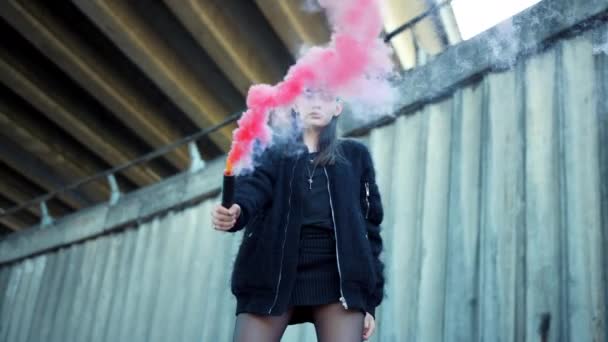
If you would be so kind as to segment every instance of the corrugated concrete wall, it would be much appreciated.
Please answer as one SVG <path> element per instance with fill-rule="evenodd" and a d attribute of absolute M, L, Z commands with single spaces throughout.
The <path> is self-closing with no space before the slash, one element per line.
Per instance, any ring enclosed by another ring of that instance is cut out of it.
<path fill-rule="evenodd" d="M 607 341 L 608 195 L 608 28 L 604 24 L 551 43 L 544 51 L 523 59 L 507 71 L 486 73 L 444 97 L 372 131 L 364 138 L 372 152 L 386 209 L 383 231 L 387 277 L 387 297 L 378 310 L 378 329 L 373 341 L 538 341 L 541 323 L 549 319 L 549 341 Z M 208 214 L 218 198 L 212 197 L 194 206 L 174 208 L 118 230 L 101 228 L 93 235 L 89 216 L 65 221 L 65 225 L 0 241 L 0 341 L 229 341 L 233 330 L 235 301 L 229 291 L 230 269 L 243 233 L 232 235 L 211 230 Z M 150 194 L 174 194 L 179 191 L 174 182 L 191 190 L 194 185 L 178 177 L 159 185 L 159 192 L 139 195 L 147 206 L 155 203 Z M 315 341 L 312 324 L 288 328 L 283 341 Z M 220 173 L 217 167 L 203 172 Z M 213 179 L 216 189 L 220 178 Z"/>
<path fill-rule="evenodd" d="M 228 284 L 228 265 L 238 241 L 234 236 L 212 232 L 205 214 L 210 210 L 211 200 L 197 207 L 164 215 L 136 228 L 98 237 L 0 269 L 0 282 L 3 286 L 0 341 L 227 341 L 233 314 Z"/>
<path fill-rule="evenodd" d="M 459 90 L 452 97 L 425 107 L 413 115 L 401 117 L 393 124 L 372 131 L 370 141 L 378 171 L 382 193 L 388 206 L 384 234 L 387 243 L 388 299 L 380 309 L 379 341 L 540 341 L 538 332 L 543 316 L 550 315 L 550 341 L 606 341 L 606 335 L 607 203 L 607 132 L 606 82 L 608 55 L 601 53 L 595 54 L 590 33 L 560 42 L 545 52 L 518 64 L 514 70 L 487 75 L 483 80 Z"/>

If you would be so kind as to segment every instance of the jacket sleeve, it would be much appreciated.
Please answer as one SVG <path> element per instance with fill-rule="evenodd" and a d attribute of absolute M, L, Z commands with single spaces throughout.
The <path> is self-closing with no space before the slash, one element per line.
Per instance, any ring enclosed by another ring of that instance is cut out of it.
<path fill-rule="evenodd" d="M 362 190 L 367 201 L 366 216 L 365 214 L 368 238 L 374 260 L 376 276 L 376 286 L 374 291 L 368 300 L 366 311 L 375 317 L 375 308 L 383 301 L 385 280 L 384 271 L 384 264 L 380 257 L 383 250 L 383 241 L 381 235 L 381 224 L 383 220 L 383 208 L 381 198 L 375 177 L 375 170 L 371 156 L 367 147 L 364 147 L 363 156 Z"/>
<path fill-rule="evenodd" d="M 261 155 L 259 165 L 256 166 L 253 172 L 241 176 L 237 176 L 235 180 L 235 195 L 234 200 L 241 208 L 241 213 L 234 226 L 228 232 L 236 232 L 244 228 L 252 217 L 262 209 L 263 209 L 271 198 L 275 181 L 276 173 L 275 166 L 273 163 L 272 153 L 269 148 Z"/>

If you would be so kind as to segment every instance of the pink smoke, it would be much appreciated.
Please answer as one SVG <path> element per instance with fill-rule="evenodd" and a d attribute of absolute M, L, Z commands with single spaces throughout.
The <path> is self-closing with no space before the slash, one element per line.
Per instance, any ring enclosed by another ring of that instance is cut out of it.
<path fill-rule="evenodd" d="M 354 100 L 370 106 L 378 105 L 390 100 L 394 93 L 384 76 L 393 70 L 390 48 L 378 37 L 383 27 L 377 0 L 319 0 L 320 5 L 326 10 L 332 29 L 331 41 L 324 47 L 314 47 L 307 51 L 289 70 L 283 81 L 273 86 L 263 84 L 251 86 L 247 98 L 247 109 L 238 123 L 238 127 L 233 134 L 233 144 L 227 160 L 226 173 L 232 173 L 233 167 L 244 169 L 251 166 L 253 142 L 257 139 L 264 148 L 271 142 L 272 131 L 268 124 L 269 113 L 272 109 L 291 105 L 306 87 L 320 88 L 346 100 Z"/>

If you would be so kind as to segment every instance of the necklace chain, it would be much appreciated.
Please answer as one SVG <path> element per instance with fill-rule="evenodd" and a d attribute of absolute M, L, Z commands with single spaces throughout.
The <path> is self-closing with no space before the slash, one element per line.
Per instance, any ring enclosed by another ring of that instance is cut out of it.
<path fill-rule="evenodd" d="M 309 176 L 307 180 L 309 184 L 309 190 L 312 190 L 313 179 L 314 173 L 316 169 L 318 164 L 315 163 L 315 165 L 311 173 L 307 163 L 306 168 Z M 314 159 L 311 159 L 310 162 L 312 163 Z"/>

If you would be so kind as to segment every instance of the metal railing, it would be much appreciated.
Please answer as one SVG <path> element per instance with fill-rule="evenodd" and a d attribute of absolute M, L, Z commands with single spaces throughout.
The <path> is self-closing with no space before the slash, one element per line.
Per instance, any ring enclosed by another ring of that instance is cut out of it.
<path fill-rule="evenodd" d="M 453 0 L 448 0 L 440 3 L 436 3 L 427 10 L 398 27 L 392 31 L 386 34 L 384 38 L 384 42 L 388 43 L 396 36 L 406 30 L 411 28 L 424 19 L 434 14 L 442 8 L 446 6 L 451 4 Z"/>
<path fill-rule="evenodd" d="M 215 125 L 188 136 L 182 138 L 174 142 L 123 164 L 101 172 L 99 172 L 61 188 L 37 197 L 6 210 L 0 209 L 0 219 L 38 204 L 41 206 L 41 211 L 42 215 L 41 222 L 42 227 L 53 222 L 47 210 L 46 202 L 60 194 L 75 189 L 104 177 L 106 177 L 113 192 L 109 202 L 114 203 L 118 200 L 120 192 L 119 188 L 114 176 L 117 173 L 136 165 L 152 160 L 186 144 L 189 144 L 191 160 L 190 170 L 200 169 L 204 165 L 197 148 L 194 142 L 240 119 L 241 113 L 237 113 L 227 117 L 222 121 Z"/>

